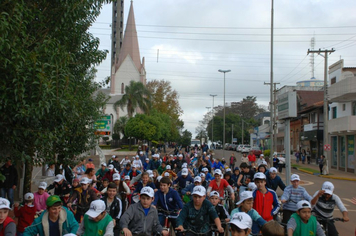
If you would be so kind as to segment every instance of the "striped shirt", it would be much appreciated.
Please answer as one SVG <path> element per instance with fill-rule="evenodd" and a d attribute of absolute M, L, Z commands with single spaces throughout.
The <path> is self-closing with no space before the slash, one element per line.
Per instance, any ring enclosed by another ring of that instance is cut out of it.
<path fill-rule="evenodd" d="M 333 213 L 335 206 L 336 205 L 339 209 L 342 212 L 347 211 L 346 207 L 344 205 L 341 200 L 337 195 L 333 194 L 329 200 L 326 200 L 324 196 L 319 197 L 317 203 L 313 206 L 313 210 L 319 215 L 320 215 L 325 218 L 331 218 L 333 217 Z M 315 197 L 317 194 L 318 196 L 319 191 L 316 191 L 316 192 L 313 197 Z"/>
<path fill-rule="evenodd" d="M 293 188 L 293 187 L 291 184 L 284 189 L 284 192 L 282 196 L 281 195 L 281 200 L 286 200 L 287 202 L 283 204 L 283 208 L 284 210 L 288 210 L 296 212 L 297 210 L 297 203 L 302 200 L 306 200 L 310 202 L 312 198 L 305 189 L 304 187 L 298 186 L 297 188 Z"/>

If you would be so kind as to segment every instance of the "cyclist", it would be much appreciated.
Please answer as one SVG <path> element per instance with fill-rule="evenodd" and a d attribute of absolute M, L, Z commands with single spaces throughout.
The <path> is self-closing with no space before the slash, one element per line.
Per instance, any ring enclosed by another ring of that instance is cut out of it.
<path fill-rule="evenodd" d="M 202 185 L 202 180 L 200 176 L 196 176 L 194 179 L 194 183 L 192 183 L 188 185 L 183 189 L 182 189 L 181 193 L 183 196 L 183 201 L 185 202 L 189 202 L 191 199 L 192 201 L 191 194 L 192 193 L 195 186 L 199 186 Z"/>
<path fill-rule="evenodd" d="M 311 214 L 311 206 L 309 202 L 305 200 L 302 200 L 297 203 L 297 212 L 292 214 L 290 219 L 287 224 L 288 236 L 303 236 L 308 235 L 325 236 L 325 234 L 322 229 L 319 223 L 317 222 L 316 217 Z"/>
<path fill-rule="evenodd" d="M 266 188 L 266 178 L 265 174 L 259 172 L 254 175 L 254 179 L 256 186 L 257 184 L 257 188 L 253 193 L 254 201 L 253 208 L 262 216 L 264 220 L 268 221 L 273 220 L 273 216 L 277 214 L 279 210 L 280 206 L 278 201 L 278 197 L 275 191 L 274 191 L 270 189 Z"/>
<path fill-rule="evenodd" d="M 113 181 L 113 174 L 115 174 L 114 168 L 115 167 L 111 164 L 108 165 L 108 170 L 103 177 L 103 179 L 108 179 L 110 183 L 111 182 Z"/>
<path fill-rule="evenodd" d="M 10 205 L 10 201 L 5 198 L 1 198 L 0 196 L 0 235 L 12 235 L 10 236 L 16 235 L 16 225 L 14 220 L 9 216 L 8 216 L 10 209 L 11 211 Z"/>
<path fill-rule="evenodd" d="M 317 191 L 314 195 L 310 205 L 314 206 L 313 211 L 316 216 L 320 216 L 324 218 L 332 219 L 335 206 L 337 206 L 342 213 L 344 222 L 349 222 L 348 212 L 346 208 L 339 197 L 334 192 L 334 186 L 331 182 L 327 181 L 323 183 L 321 190 Z M 334 222 L 330 221 L 325 221 L 321 223 L 326 227 L 326 223 L 328 223 L 328 234 L 331 236 L 335 236 L 339 235 L 337 230 L 334 224 Z"/>
<path fill-rule="evenodd" d="M 225 197 L 225 189 L 227 189 L 230 194 L 230 197 L 233 202 L 235 198 L 235 196 L 234 192 L 232 188 L 229 184 L 225 179 L 222 179 L 222 173 L 220 169 L 216 169 L 214 172 L 214 175 L 215 179 L 210 182 L 207 192 L 209 196 L 211 191 L 216 191 L 221 195 L 219 196 Z"/>
<path fill-rule="evenodd" d="M 36 211 L 40 212 L 46 209 L 46 201 L 47 199 L 50 195 L 46 192 L 45 191 L 47 187 L 47 183 L 45 182 L 40 182 L 39 186 L 38 187 L 38 191 L 34 193 L 34 204 L 36 208 Z"/>
<path fill-rule="evenodd" d="M 120 219 L 122 212 L 122 203 L 120 199 L 116 196 L 117 194 L 117 187 L 114 183 L 110 183 L 108 187 L 107 188 L 107 194 L 101 200 L 105 203 L 106 211 L 111 217 L 113 219 L 114 225 L 114 232 L 118 234 L 119 230 L 119 225 L 118 223 Z"/>
<path fill-rule="evenodd" d="M 63 198 L 65 197 L 69 197 L 72 190 L 72 186 L 65 180 L 63 175 L 59 174 L 55 176 L 54 183 L 47 187 L 47 191 L 49 191 L 52 189 L 54 189 L 54 194 L 60 196 L 63 202 L 64 202 Z"/>
<path fill-rule="evenodd" d="M 187 168 L 183 168 L 182 171 L 181 176 L 179 176 L 173 181 L 173 185 L 176 187 L 178 186 L 180 190 L 179 191 L 179 192 L 188 185 L 194 182 L 194 179 L 190 176 Z"/>
<path fill-rule="evenodd" d="M 199 176 L 201 179 L 201 185 L 205 187 L 207 189 L 209 187 L 209 183 L 206 179 L 206 177 L 204 173 L 200 173 Z"/>
<path fill-rule="evenodd" d="M 275 167 L 271 167 L 267 173 L 266 176 L 267 177 L 266 182 L 267 180 L 266 186 L 271 189 L 275 191 L 276 191 L 279 186 L 283 192 L 286 187 L 284 183 L 280 177 L 280 176 L 277 175 L 278 172 L 276 168 Z"/>
<path fill-rule="evenodd" d="M 297 203 L 302 200 L 306 200 L 310 202 L 313 199 L 303 187 L 299 186 L 300 179 L 299 175 L 295 174 L 291 174 L 291 185 L 287 186 L 284 190 L 284 192 L 282 196 L 281 197 L 281 201 L 283 204 L 283 218 L 282 223 L 286 224 L 290 218 L 290 216 L 298 210 L 297 207 Z"/>
<path fill-rule="evenodd" d="M 19 203 L 15 203 L 14 206 L 14 213 L 15 215 L 18 219 L 17 232 L 19 236 L 23 234 L 25 228 L 32 224 L 34 220 L 36 213 L 36 209 L 34 205 L 33 204 L 34 200 L 34 196 L 33 194 L 29 192 L 24 195 L 24 205 L 19 207 Z"/>
<path fill-rule="evenodd" d="M 155 190 L 156 188 L 154 184 L 149 177 L 149 173 L 147 172 L 143 172 L 141 175 L 141 181 L 139 181 L 133 193 L 134 195 L 140 193 L 141 189 L 144 187 L 148 186 Z"/>
<path fill-rule="evenodd" d="M 229 214 L 223 205 L 219 204 L 220 200 L 220 196 L 218 192 L 216 191 L 212 191 L 209 196 L 209 200 L 213 205 L 214 206 L 220 220 L 221 222 L 225 221 L 222 224 L 223 227 L 225 227 L 225 224 L 230 221 L 229 216 Z M 220 236 L 222 236 L 225 234 L 223 233 L 219 233 Z M 213 221 L 210 221 L 211 224 L 213 224 Z"/>
<path fill-rule="evenodd" d="M 163 178 L 167 172 L 169 176 L 169 177 L 171 180 L 176 178 L 177 176 L 177 174 L 172 171 L 171 166 L 172 165 L 168 165 L 167 164 L 166 169 L 162 174 Z"/>
<path fill-rule="evenodd" d="M 244 162 L 240 164 L 240 166 L 241 172 L 237 182 L 237 184 L 239 187 L 239 194 L 240 194 L 247 189 L 248 184 L 251 182 L 253 182 L 253 179 L 255 172 L 249 168 L 251 167 L 246 163 Z"/>
<path fill-rule="evenodd" d="M 214 220 L 214 222 L 217 227 L 219 232 L 223 234 L 224 230 L 221 226 L 221 222 L 218 216 L 214 206 L 206 199 L 206 191 L 204 187 L 200 186 L 196 186 L 193 190 L 193 200 L 184 205 L 182 210 L 179 215 L 177 219 L 177 223 L 178 227 L 176 229 L 180 231 L 184 231 L 184 229 L 189 229 L 197 233 L 208 233 L 210 226 L 210 219 Z M 184 235 L 189 236 L 193 236 L 196 235 L 192 232 L 188 232 Z"/>
<path fill-rule="evenodd" d="M 202 167 L 202 171 L 205 175 L 206 180 L 209 182 L 214 178 L 210 175 L 212 174 L 210 173 L 208 168 L 204 167 L 203 169 Z"/>
<path fill-rule="evenodd" d="M 108 171 L 107 166 L 105 162 L 101 163 L 101 168 L 97 170 L 97 172 L 95 174 L 97 178 L 98 181 L 102 181 L 102 180 L 106 173 Z"/>
<path fill-rule="evenodd" d="M 183 204 L 181 199 L 177 191 L 171 188 L 171 182 L 169 178 L 167 177 L 163 177 L 160 181 L 160 190 L 156 191 L 154 200 L 152 204 L 158 208 L 160 208 L 167 212 L 170 212 L 170 217 L 171 223 L 175 229 L 176 226 L 177 227 L 176 223 L 176 219 L 178 216 L 178 212 L 183 208 Z M 162 214 L 158 209 L 159 213 L 158 215 L 160 224 L 163 226 L 165 225 L 165 216 L 166 215 Z"/>
<path fill-rule="evenodd" d="M 252 220 L 250 216 L 247 214 L 243 212 L 239 212 L 239 213 L 234 214 L 230 222 L 229 222 L 231 234 L 231 236 L 245 236 L 250 235 L 251 231 L 252 224 Z"/>

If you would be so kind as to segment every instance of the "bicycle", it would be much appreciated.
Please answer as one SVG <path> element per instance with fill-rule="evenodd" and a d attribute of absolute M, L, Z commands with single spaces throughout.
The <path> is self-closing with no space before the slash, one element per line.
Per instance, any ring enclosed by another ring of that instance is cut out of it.
<path fill-rule="evenodd" d="M 184 230 L 179 232 L 183 233 L 184 236 L 203 236 L 203 235 L 205 236 L 211 232 L 211 230 L 208 231 L 203 233 L 196 232 L 190 229 L 184 229 Z"/>
<path fill-rule="evenodd" d="M 170 219 L 175 218 L 178 216 L 179 210 L 175 210 L 171 211 L 165 210 L 162 208 L 157 208 L 158 214 L 159 215 L 163 215 L 165 218 L 163 229 L 168 231 L 170 236 L 174 236 L 176 235 L 176 231 L 171 223 Z"/>
<path fill-rule="evenodd" d="M 208 236 L 218 236 L 220 235 L 220 231 L 219 233 L 217 226 L 215 224 L 211 224 L 210 226 L 211 232 L 212 233 Z M 221 225 L 224 229 L 224 234 L 223 232 L 224 236 L 228 230 L 228 226 L 226 222 L 223 220 L 221 220 Z"/>
<path fill-rule="evenodd" d="M 313 215 L 315 216 L 317 220 L 320 224 L 323 229 L 326 236 L 329 236 L 329 225 L 335 223 L 333 222 L 339 221 L 344 222 L 344 219 L 342 218 L 336 217 L 338 218 L 326 218 L 319 215 Z M 336 227 L 335 228 L 336 230 Z"/>

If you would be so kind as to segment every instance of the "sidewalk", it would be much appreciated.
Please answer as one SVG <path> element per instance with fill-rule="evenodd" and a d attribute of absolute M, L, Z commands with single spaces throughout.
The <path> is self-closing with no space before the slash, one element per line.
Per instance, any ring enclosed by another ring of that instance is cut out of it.
<path fill-rule="evenodd" d="M 307 161 L 304 165 L 300 160 L 298 164 L 297 165 L 295 157 L 291 156 L 291 162 L 292 168 L 296 169 L 303 172 L 313 175 L 316 175 L 323 178 L 334 179 L 356 181 L 356 174 L 338 170 L 330 168 L 329 174 L 327 175 L 320 175 L 319 168 L 319 166 L 315 163 L 313 163 L 307 164 Z"/>

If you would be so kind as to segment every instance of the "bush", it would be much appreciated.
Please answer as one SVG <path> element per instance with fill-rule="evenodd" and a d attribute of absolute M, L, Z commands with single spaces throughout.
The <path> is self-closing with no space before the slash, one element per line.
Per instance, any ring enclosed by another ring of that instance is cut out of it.
<path fill-rule="evenodd" d="M 264 156 L 268 156 L 269 158 L 270 154 L 270 150 L 268 149 L 263 152 Z"/>

